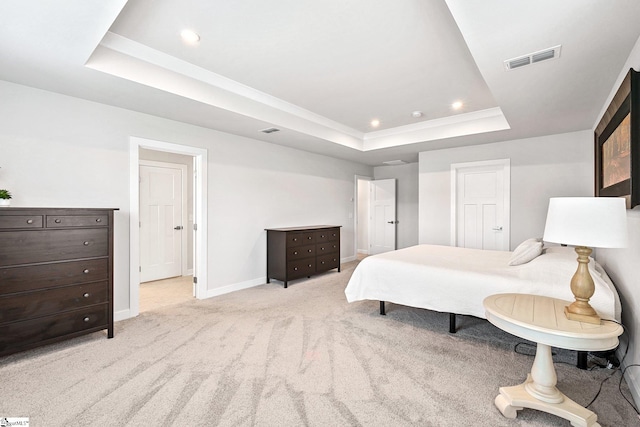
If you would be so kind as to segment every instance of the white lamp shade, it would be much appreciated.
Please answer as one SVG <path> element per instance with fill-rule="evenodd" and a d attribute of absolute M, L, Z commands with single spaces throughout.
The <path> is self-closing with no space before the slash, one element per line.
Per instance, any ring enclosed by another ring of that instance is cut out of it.
<path fill-rule="evenodd" d="M 565 197 L 561 198 L 551 198 L 549 205 L 543 240 L 550 242 L 578 246 L 609 248 L 619 248 L 627 246 L 627 224 L 625 199 L 610 197 Z"/>

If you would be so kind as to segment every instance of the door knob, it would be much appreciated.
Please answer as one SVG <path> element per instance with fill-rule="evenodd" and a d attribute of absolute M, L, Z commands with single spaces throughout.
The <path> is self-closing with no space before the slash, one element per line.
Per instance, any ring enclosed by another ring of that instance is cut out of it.
<path fill-rule="evenodd" d="M 183 226 L 178 226 L 174 227 L 174 230 L 182 230 L 183 228 Z"/>
<path fill-rule="evenodd" d="M 493 230 L 496 231 L 502 231 L 503 227 L 501 226 L 497 227 L 493 227 Z"/>
<path fill-rule="evenodd" d="M 387 223 L 392 224 L 396 224 L 399 222 L 397 221 L 389 221 Z"/>

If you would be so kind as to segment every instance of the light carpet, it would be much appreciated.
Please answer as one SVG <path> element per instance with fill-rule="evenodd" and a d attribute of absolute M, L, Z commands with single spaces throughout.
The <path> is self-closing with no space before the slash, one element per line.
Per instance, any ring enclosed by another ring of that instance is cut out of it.
<path fill-rule="evenodd" d="M 309 279 L 294 281 L 285 290 L 280 283 L 272 283 L 202 301 L 194 300 L 143 313 L 139 317 L 117 322 L 113 340 L 101 332 L 6 357 L 0 359 L 0 417 L 29 417 L 32 426 L 501 426 L 568 426 L 570 422 L 535 410 L 523 409 L 515 420 L 505 419 L 493 404 L 499 387 L 520 384 L 529 372 L 533 358 L 512 351 L 519 339 L 503 332 L 481 319 L 459 315 L 458 333 L 449 335 L 447 314 L 388 304 L 388 316 L 379 316 L 377 301 L 347 304 L 343 290 L 357 262 L 345 264 L 341 273 L 329 272 Z M 592 408 L 602 426 L 638 425 L 634 411 L 618 392 L 619 371 L 601 370 L 584 371 L 575 368 L 575 353 L 557 349 L 557 362 L 558 388 L 578 403 L 586 405 L 596 394 L 602 380 L 613 374 Z"/>

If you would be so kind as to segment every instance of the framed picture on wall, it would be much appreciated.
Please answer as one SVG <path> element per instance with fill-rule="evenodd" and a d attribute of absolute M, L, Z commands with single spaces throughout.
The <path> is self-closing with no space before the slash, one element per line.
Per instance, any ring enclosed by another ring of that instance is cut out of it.
<path fill-rule="evenodd" d="M 616 197 L 623 196 L 627 198 L 627 207 L 632 208 L 640 203 L 640 73 L 630 69 L 613 99 L 595 130 L 595 195 L 599 197 Z"/>

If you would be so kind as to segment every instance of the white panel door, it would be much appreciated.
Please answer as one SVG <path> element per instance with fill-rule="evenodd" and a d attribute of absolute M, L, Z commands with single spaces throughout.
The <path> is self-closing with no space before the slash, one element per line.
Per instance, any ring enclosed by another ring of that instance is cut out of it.
<path fill-rule="evenodd" d="M 509 194 L 508 190 L 509 186 L 506 182 L 509 178 L 508 168 L 503 165 L 489 162 L 480 162 L 476 165 L 458 166 L 455 170 L 455 210 L 456 214 L 455 245 L 460 247 L 490 250 L 509 250 Z"/>
<path fill-rule="evenodd" d="M 384 180 L 375 180 L 370 182 L 370 231 L 369 236 L 370 248 L 369 255 L 396 250 L 396 179 L 386 179 Z"/>
<path fill-rule="evenodd" d="M 182 235 L 183 231 L 182 212 L 182 171 L 178 168 L 140 165 L 140 281 L 144 282 L 179 276 L 182 274 Z"/>

